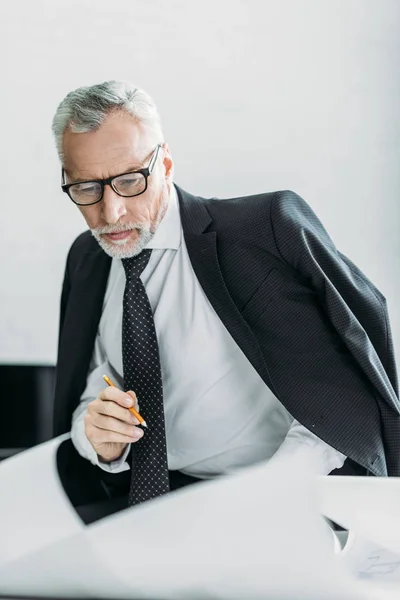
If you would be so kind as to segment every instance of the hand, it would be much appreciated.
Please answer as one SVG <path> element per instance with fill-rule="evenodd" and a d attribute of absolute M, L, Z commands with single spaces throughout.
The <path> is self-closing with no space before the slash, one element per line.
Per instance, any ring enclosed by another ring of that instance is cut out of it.
<path fill-rule="evenodd" d="M 143 430 L 135 426 L 140 423 L 129 410 L 129 406 L 134 406 L 137 411 L 139 410 L 138 403 L 134 391 L 124 392 L 115 387 L 110 386 L 103 390 L 94 401 L 90 402 L 84 419 L 86 436 L 94 449 L 103 462 L 112 462 L 120 457 L 129 443 L 137 442 L 143 435 Z"/>

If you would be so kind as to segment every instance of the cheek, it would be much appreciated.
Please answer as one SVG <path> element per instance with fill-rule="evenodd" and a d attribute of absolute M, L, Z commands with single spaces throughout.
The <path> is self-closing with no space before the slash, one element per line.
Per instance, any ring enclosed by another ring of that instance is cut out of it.
<path fill-rule="evenodd" d="M 89 207 L 78 207 L 89 228 L 92 229 L 101 226 L 101 208 L 96 205 Z"/>
<path fill-rule="evenodd" d="M 152 220 L 155 220 L 158 216 L 159 211 L 161 206 L 163 202 L 163 199 L 166 193 L 168 193 L 167 184 L 160 182 L 158 186 L 154 186 L 150 191 L 151 193 L 151 197 L 148 202 L 148 208 L 149 214 Z"/>
<path fill-rule="evenodd" d="M 147 190 L 145 194 L 132 199 L 131 198 L 132 202 L 127 204 L 127 215 L 124 220 L 131 222 L 148 222 L 152 215 L 152 208 L 154 201 L 153 197 L 155 193 L 151 190 Z"/>

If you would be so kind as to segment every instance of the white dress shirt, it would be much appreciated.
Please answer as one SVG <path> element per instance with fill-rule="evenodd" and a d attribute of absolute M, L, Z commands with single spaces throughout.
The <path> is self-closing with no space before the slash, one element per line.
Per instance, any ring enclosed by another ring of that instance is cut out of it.
<path fill-rule="evenodd" d="M 168 467 L 199 478 L 209 478 L 230 473 L 247 466 L 307 447 L 318 473 L 325 474 L 342 466 L 346 457 L 318 438 L 294 419 L 265 384 L 228 332 L 213 309 L 194 273 L 188 254 L 181 225 L 179 207 L 175 189 L 173 187 L 167 211 L 152 240 L 145 246 L 152 249 L 151 257 L 141 276 L 152 308 L 159 347 L 163 385 Z M 105 295 L 104 302 L 86 387 L 82 395 L 80 404 L 73 414 L 71 437 L 78 452 L 92 463 L 109 472 L 119 472 L 130 468 L 126 460 L 129 446 L 119 459 L 111 463 L 102 463 L 85 435 L 84 418 L 88 405 L 105 386 L 102 376 L 108 374 L 122 390 L 123 385 L 122 346 L 122 302 L 126 278 L 121 259 L 113 259 Z"/>

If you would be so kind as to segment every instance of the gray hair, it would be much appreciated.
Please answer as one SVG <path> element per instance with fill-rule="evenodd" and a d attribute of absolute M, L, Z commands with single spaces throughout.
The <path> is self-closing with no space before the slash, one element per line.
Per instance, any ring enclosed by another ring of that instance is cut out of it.
<path fill-rule="evenodd" d="M 75 133 L 89 132 L 98 129 L 110 113 L 117 110 L 123 110 L 134 117 L 137 121 L 156 134 L 160 143 L 164 141 L 161 123 L 157 108 L 152 99 L 144 90 L 137 88 L 130 82 L 113 80 L 86 87 L 81 87 L 67 94 L 58 107 L 52 122 L 52 129 L 60 161 L 63 162 L 63 136 L 67 129 Z"/>

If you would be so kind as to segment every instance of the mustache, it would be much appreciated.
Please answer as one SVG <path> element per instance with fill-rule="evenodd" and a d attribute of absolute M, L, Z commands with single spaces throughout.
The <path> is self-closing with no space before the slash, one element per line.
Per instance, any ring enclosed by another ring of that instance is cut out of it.
<path fill-rule="evenodd" d="M 103 227 L 92 228 L 91 230 L 93 234 L 99 235 L 116 233 L 120 233 L 128 231 L 131 231 L 135 229 L 139 231 L 149 231 L 149 225 L 141 223 L 119 223 L 121 224 L 115 223 L 117 224 L 110 224 Z"/>

